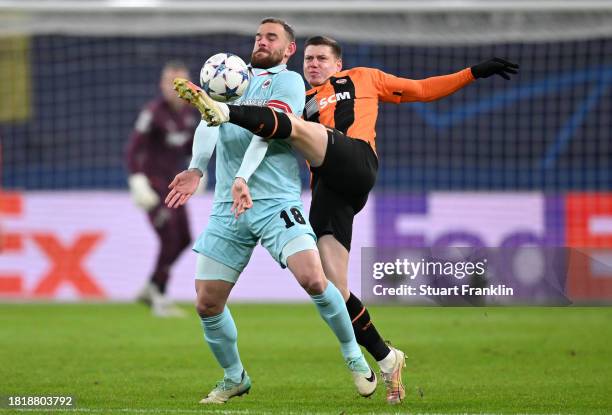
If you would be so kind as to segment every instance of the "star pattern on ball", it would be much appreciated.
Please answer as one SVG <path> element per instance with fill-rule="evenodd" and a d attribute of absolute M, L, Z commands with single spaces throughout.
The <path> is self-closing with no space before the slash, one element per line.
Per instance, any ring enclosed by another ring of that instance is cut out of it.
<path fill-rule="evenodd" d="M 220 75 L 221 74 L 225 71 L 227 67 L 225 64 L 225 62 L 221 62 L 216 68 L 214 73 L 213 78 Z"/>
<path fill-rule="evenodd" d="M 233 101 L 241 96 L 247 88 L 251 77 L 248 67 L 238 56 L 230 53 L 220 53 L 213 56 L 206 61 L 200 73 L 200 82 L 202 89 L 214 99 L 223 102 Z"/>
<path fill-rule="evenodd" d="M 227 101 L 228 100 L 229 101 L 240 95 L 237 92 L 237 91 L 240 86 L 241 85 L 239 85 L 234 88 L 232 88 L 226 87 L 226 90 L 224 94 L 223 94 Z"/>

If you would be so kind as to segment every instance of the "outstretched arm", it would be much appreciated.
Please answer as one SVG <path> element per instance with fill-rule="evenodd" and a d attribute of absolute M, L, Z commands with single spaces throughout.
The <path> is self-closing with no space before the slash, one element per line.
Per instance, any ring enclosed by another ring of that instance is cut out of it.
<path fill-rule="evenodd" d="M 401 96 L 400 102 L 416 102 L 414 101 L 427 102 L 436 100 L 447 96 L 453 93 L 474 81 L 470 68 L 468 68 L 453 74 L 432 77 L 420 80 L 404 79 L 400 78 Z"/>
<path fill-rule="evenodd" d="M 381 96 L 382 101 L 401 102 L 426 102 L 440 99 L 449 95 L 469 84 L 478 78 L 486 78 L 496 74 L 506 79 L 510 79 L 509 74 L 517 74 L 519 66 L 518 65 L 500 58 L 495 58 L 481 63 L 474 66 L 452 74 L 432 77 L 420 80 L 401 78 L 381 72 L 379 72 L 379 77 Z"/>

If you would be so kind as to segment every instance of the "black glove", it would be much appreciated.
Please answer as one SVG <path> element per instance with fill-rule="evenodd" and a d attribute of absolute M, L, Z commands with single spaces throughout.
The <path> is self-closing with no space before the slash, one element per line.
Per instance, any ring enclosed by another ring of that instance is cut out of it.
<path fill-rule="evenodd" d="M 517 74 L 518 72 L 519 65 L 500 58 L 494 58 L 471 67 L 472 74 L 476 78 L 487 78 L 495 74 L 499 75 L 508 81 L 510 78 L 509 74 Z"/>

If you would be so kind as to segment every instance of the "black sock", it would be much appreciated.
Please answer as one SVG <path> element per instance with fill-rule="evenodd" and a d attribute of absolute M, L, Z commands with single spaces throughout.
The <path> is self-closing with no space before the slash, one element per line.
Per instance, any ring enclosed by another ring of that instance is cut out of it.
<path fill-rule="evenodd" d="M 357 342 L 367 350 L 374 358 L 377 361 L 382 360 L 389 354 L 390 350 L 381 337 L 372 323 L 368 311 L 358 298 L 351 292 L 350 296 L 346 304 L 347 309 L 353 323 L 353 327 Z"/>
<path fill-rule="evenodd" d="M 270 138 L 283 139 L 289 138 L 292 130 L 291 120 L 286 114 L 279 112 L 267 107 L 232 105 L 228 105 L 230 122 L 246 129 L 266 139 Z"/>

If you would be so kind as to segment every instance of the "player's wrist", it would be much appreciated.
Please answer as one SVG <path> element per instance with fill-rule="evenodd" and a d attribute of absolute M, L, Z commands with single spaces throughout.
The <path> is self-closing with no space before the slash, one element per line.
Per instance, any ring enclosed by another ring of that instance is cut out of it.
<path fill-rule="evenodd" d="M 186 170 L 189 172 L 193 172 L 200 176 L 198 177 L 203 177 L 204 175 L 204 174 L 199 168 L 193 167 Z"/>

